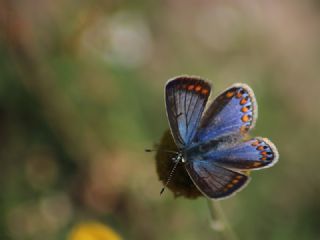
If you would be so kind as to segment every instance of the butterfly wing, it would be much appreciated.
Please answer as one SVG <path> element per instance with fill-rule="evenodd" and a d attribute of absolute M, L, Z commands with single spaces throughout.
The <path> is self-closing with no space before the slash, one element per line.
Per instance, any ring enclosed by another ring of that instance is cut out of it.
<path fill-rule="evenodd" d="M 222 146 L 203 154 L 202 157 L 210 161 L 214 161 L 217 165 L 222 166 L 228 168 L 240 170 L 255 170 L 270 167 L 275 164 L 278 160 L 279 156 L 278 152 L 275 146 L 271 141 L 266 138 L 257 137 L 245 142 L 241 142 L 231 146 L 222 144 Z"/>
<path fill-rule="evenodd" d="M 257 116 L 257 105 L 255 97 L 250 87 L 245 84 L 235 84 L 221 94 L 210 104 L 201 121 L 199 130 L 197 133 L 197 142 L 205 142 L 220 138 L 221 137 L 233 135 L 242 135 L 246 133 L 254 127 Z"/>
<path fill-rule="evenodd" d="M 189 175 L 194 183 L 203 194 L 209 198 L 216 199 L 225 198 L 230 196 L 236 192 L 242 189 L 248 182 L 249 178 L 247 175 L 230 170 L 215 164 L 212 161 L 200 160 L 186 162 L 185 167 Z"/>
<path fill-rule="evenodd" d="M 168 81 L 165 88 L 165 98 L 167 114 L 168 119 L 172 135 L 178 147 L 181 148 L 187 145 L 191 142 L 195 135 L 197 129 L 199 125 L 201 117 L 210 94 L 211 89 L 210 84 L 200 78 L 184 76 L 180 76 Z"/>

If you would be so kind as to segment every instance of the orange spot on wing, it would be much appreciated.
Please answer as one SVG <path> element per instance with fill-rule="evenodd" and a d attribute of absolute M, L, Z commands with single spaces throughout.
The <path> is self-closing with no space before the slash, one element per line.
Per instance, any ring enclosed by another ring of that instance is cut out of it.
<path fill-rule="evenodd" d="M 195 87 L 195 91 L 199 92 L 202 88 L 200 85 L 198 85 Z"/>
<path fill-rule="evenodd" d="M 261 151 L 264 150 L 263 146 L 259 146 L 258 145 L 257 150 Z"/>
<path fill-rule="evenodd" d="M 259 145 L 259 141 L 257 140 L 250 145 L 254 146 L 258 146 Z"/>
<path fill-rule="evenodd" d="M 242 95 L 239 90 L 236 95 L 236 98 L 241 98 L 242 96 Z"/>
<path fill-rule="evenodd" d="M 263 160 L 263 161 L 267 160 L 267 157 L 262 157 L 261 160 Z"/>
<path fill-rule="evenodd" d="M 207 89 L 202 89 L 201 93 L 204 95 L 207 95 L 209 92 L 209 90 Z"/>
<path fill-rule="evenodd" d="M 243 98 L 242 98 L 240 102 L 241 105 L 243 105 L 247 103 L 249 101 L 247 99 Z"/>
<path fill-rule="evenodd" d="M 268 152 L 264 151 L 260 153 L 265 156 L 268 154 L 266 153 Z"/>
<path fill-rule="evenodd" d="M 236 179 L 235 179 L 231 182 L 234 184 L 236 184 L 240 181 Z"/>
<path fill-rule="evenodd" d="M 239 180 L 243 178 L 243 176 L 239 175 L 237 175 L 236 178 L 237 179 Z"/>
<path fill-rule="evenodd" d="M 243 122 L 248 122 L 250 119 L 249 115 L 245 115 L 241 118 Z"/>
<path fill-rule="evenodd" d="M 249 110 L 247 107 L 242 107 L 241 111 L 245 113 L 246 112 Z"/>
<path fill-rule="evenodd" d="M 190 91 L 192 90 L 196 87 L 194 85 L 190 85 L 186 88 Z"/>
<path fill-rule="evenodd" d="M 253 165 L 253 167 L 257 167 L 261 166 L 261 163 L 259 162 L 254 162 Z"/>
<path fill-rule="evenodd" d="M 234 92 L 230 91 L 226 93 L 226 97 L 229 98 L 233 97 L 234 96 Z"/>
<path fill-rule="evenodd" d="M 227 188 L 232 188 L 233 186 L 233 184 L 229 184 L 228 183 Z"/>

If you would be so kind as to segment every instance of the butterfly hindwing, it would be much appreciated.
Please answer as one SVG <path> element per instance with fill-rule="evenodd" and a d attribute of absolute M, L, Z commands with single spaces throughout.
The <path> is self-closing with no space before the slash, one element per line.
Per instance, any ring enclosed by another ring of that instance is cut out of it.
<path fill-rule="evenodd" d="M 274 165 L 277 161 L 279 157 L 278 151 L 275 146 L 271 141 L 266 138 L 257 137 L 247 141 L 238 143 L 234 145 L 228 145 L 223 144 L 219 147 L 213 150 L 203 154 L 203 158 L 212 161 L 214 161 L 217 165 L 229 168 L 240 170 L 252 170 L 265 168 Z"/>
<path fill-rule="evenodd" d="M 210 94 L 211 88 L 209 84 L 203 80 L 195 77 L 181 76 L 168 81 L 165 88 L 165 98 L 167 114 L 172 135 L 178 147 L 181 148 L 187 145 L 191 142 L 195 135 L 197 129 L 199 125 L 201 117 Z"/>
<path fill-rule="evenodd" d="M 255 97 L 250 87 L 245 84 L 235 84 L 222 93 L 210 104 L 201 121 L 200 128 L 197 134 L 197 142 L 203 142 L 210 141 L 224 136 L 237 135 L 243 135 L 253 128 L 257 117 L 257 105 Z"/>
<path fill-rule="evenodd" d="M 214 161 L 198 160 L 193 160 L 195 161 L 190 161 L 185 164 L 185 167 L 189 175 L 194 183 L 203 194 L 209 198 L 216 199 L 228 197 L 243 188 L 248 182 L 249 178 L 247 175 L 233 171 L 217 165 L 212 162 Z"/>

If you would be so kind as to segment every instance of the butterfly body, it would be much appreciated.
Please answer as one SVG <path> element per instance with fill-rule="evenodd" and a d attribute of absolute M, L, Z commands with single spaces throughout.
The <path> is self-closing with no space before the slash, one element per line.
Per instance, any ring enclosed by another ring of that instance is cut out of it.
<path fill-rule="evenodd" d="M 244 137 L 254 126 L 257 118 L 257 105 L 253 92 L 250 87 L 244 84 L 235 84 L 223 92 L 207 107 L 207 103 L 211 90 L 211 85 L 207 82 L 197 77 L 180 76 L 168 81 L 165 88 L 165 95 L 167 114 L 172 136 L 179 150 L 178 156 L 174 159 L 183 163 L 186 170 L 192 180 L 199 190 L 208 198 L 219 199 L 230 196 L 234 193 L 243 188 L 248 182 L 249 178 L 243 171 L 259 169 L 271 166 L 278 160 L 278 153 L 276 147 L 268 139 L 262 138 L 254 138 L 245 142 Z"/>

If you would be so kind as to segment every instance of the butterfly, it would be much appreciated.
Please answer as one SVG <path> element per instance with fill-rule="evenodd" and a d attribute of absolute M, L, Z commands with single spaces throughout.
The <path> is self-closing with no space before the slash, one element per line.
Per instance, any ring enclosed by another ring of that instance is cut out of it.
<path fill-rule="evenodd" d="M 270 167 L 278 161 L 279 155 L 276 147 L 268 138 L 256 137 L 247 140 L 248 133 L 254 126 L 257 119 L 257 103 L 253 91 L 248 85 L 239 83 L 233 85 L 218 95 L 211 103 L 207 104 L 211 89 L 210 83 L 198 77 L 180 76 L 169 80 L 165 86 L 165 100 L 167 116 L 172 136 L 179 150 L 173 160 L 177 164 L 182 163 L 190 178 L 201 193 L 208 198 L 213 199 L 220 199 L 232 196 L 232 195 L 245 187 L 250 179 L 247 173 L 250 170 L 258 170 L 264 168 Z"/>

